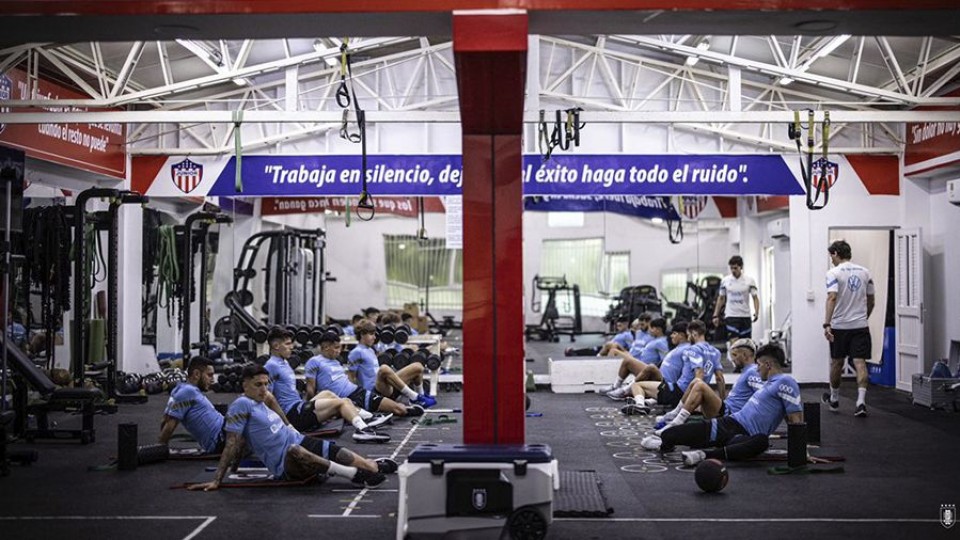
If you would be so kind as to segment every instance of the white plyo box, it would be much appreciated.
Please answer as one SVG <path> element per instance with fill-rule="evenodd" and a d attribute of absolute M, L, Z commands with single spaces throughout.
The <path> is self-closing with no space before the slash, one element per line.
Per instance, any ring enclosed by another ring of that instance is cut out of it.
<path fill-rule="evenodd" d="M 578 357 L 548 358 L 548 362 L 552 392 L 557 393 L 577 393 L 596 392 L 599 388 L 612 384 L 616 379 L 621 361 L 620 357 L 607 357 L 585 356 Z"/>

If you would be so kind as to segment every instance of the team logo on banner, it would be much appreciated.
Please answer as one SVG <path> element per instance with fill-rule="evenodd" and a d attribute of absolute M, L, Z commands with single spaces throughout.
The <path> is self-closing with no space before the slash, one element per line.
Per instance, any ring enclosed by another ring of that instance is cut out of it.
<path fill-rule="evenodd" d="M 691 220 L 695 220 L 707 205 L 708 199 L 707 197 L 699 196 L 683 196 L 681 199 L 681 211 L 682 215 Z"/>
<path fill-rule="evenodd" d="M 940 521 L 943 526 L 948 529 L 952 527 L 956 522 L 956 506 L 953 504 L 942 504 L 940 510 Z"/>
<path fill-rule="evenodd" d="M 5 75 L 0 75 L 0 100 L 10 100 L 12 95 L 12 82 L 10 78 Z M 8 113 L 10 108 L 4 107 L 0 107 L 0 113 Z M 0 134 L 5 130 L 5 124 L 0 123 Z"/>
<path fill-rule="evenodd" d="M 188 194 L 194 190 L 201 183 L 203 172 L 203 165 L 192 162 L 189 158 L 171 166 L 171 176 L 174 183 L 183 193 Z"/>
<path fill-rule="evenodd" d="M 482 510 L 486 507 L 487 503 L 487 490 L 482 488 L 473 489 L 472 496 L 472 506 L 477 510 Z"/>
<path fill-rule="evenodd" d="M 839 167 L 837 163 L 830 162 L 825 158 L 821 158 L 812 164 L 810 173 L 811 177 L 811 185 L 816 188 L 822 191 L 833 187 L 838 178 L 839 172 Z"/>

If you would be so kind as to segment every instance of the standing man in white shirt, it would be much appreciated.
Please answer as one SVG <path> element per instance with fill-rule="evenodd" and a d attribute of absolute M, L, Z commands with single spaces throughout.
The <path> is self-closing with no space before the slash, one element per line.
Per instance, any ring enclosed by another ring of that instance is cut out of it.
<path fill-rule="evenodd" d="M 875 302 L 874 284 L 868 269 L 850 262 L 853 253 L 847 241 L 837 240 L 827 247 L 833 266 L 826 274 L 826 286 L 827 294 L 825 320 L 823 325 L 825 337 L 830 343 L 831 364 L 830 369 L 830 391 L 822 395 L 822 400 L 835 413 L 839 408 L 839 389 L 843 364 L 848 357 L 852 357 L 857 376 L 858 393 L 855 416 L 864 418 L 867 414 L 865 400 L 868 378 L 866 360 L 871 358 L 872 343 L 868 325 L 868 319 L 873 310 Z"/>
<path fill-rule="evenodd" d="M 760 305 L 756 282 L 753 278 L 743 274 L 743 260 L 741 256 L 735 255 L 729 259 L 728 263 L 731 273 L 722 279 L 713 316 L 713 325 L 718 328 L 721 322 L 725 325 L 728 339 L 728 352 L 732 343 L 740 339 L 752 339 L 752 324 L 758 320 Z M 735 373 L 739 373 L 743 367 L 735 364 Z M 750 303 L 751 296 L 753 305 L 752 314 Z M 721 312 L 723 317 L 721 321 Z"/>

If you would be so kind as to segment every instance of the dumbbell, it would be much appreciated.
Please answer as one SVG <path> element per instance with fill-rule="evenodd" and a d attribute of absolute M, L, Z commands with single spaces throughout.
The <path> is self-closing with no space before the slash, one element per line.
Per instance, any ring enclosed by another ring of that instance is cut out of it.
<path fill-rule="evenodd" d="M 265 354 L 257 357 L 254 361 L 255 364 L 262 366 L 264 366 L 271 356 Z"/>
<path fill-rule="evenodd" d="M 210 387 L 213 392 L 219 393 L 223 391 L 222 386 L 219 382 L 214 382 Z"/>
<path fill-rule="evenodd" d="M 427 361 L 428 355 L 426 351 L 422 349 L 418 349 L 418 350 L 414 352 L 410 355 L 410 359 L 411 363 L 419 363 L 425 366 Z"/>
<path fill-rule="evenodd" d="M 387 325 L 379 328 L 379 337 L 380 341 L 386 345 L 392 345 L 395 341 L 395 328 L 391 325 Z"/>
<path fill-rule="evenodd" d="M 396 353 L 393 359 L 392 367 L 396 370 L 400 370 L 408 366 L 411 362 L 411 357 L 414 352 L 409 349 L 405 349 Z"/>
<path fill-rule="evenodd" d="M 400 344 L 405 345 L 411 335 L 411 329 L 409 325 L 403 324 L 404 325 L 397 326 L 394 330 L 394 338 L 395 342 Z"/>
<path fill-rule="evenodd" d="M 268 329 L 264 326 L 260 326 L 253 332 L 253 338 L 256 343 L 261 344 L 265 343 L 267 338 L 268 333 Z"/>
<path fill-rule="evenodd" d="M 397 351 L 394 349 L 388 349 L 378 355 L 379 365 L 388 365 L 392 366 Z"/>
<path fill-rule="evenodd" d="M 323 326 L 316 326 L 311 329 L 310 335 L 310 342 L 318 346 L 326 330 Z"/>
<path fill-rule="evenodd" d="M 326 327 L 326 331 L 335 333 L 339 337 L 343 337 L 344 333 L 343 329 L 340 325 L 336 324 L 331 324 Z"/>
<path fill-rule="evenodd" d="M 436 354 L 428 354 L 425 365 L 428 370 L 435 371 L 441 368 L 442 361 L 442 357 Z"/>
<path fill-rule="evenodd" d="M 310 342 L 310 338 L 312 329 L 305 326 L 301 326 L 294 332 L 295 341 L 301 345 L 305 346 Z"/>

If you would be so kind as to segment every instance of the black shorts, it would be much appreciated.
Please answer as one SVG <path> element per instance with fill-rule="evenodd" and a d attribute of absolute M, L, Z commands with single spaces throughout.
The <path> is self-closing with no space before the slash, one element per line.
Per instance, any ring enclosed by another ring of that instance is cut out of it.
<path fill-rule="evenodd" d="M 285 413 L 291 425 L 300 432 L 311 432 L 320 429 L 321 424 L 312 410 L 308 411 L 304 409 L 304 402 L 301 401 Z"/>
<path fill-rule="evenodd" d="M 834 338 L 830 345 L 830 350 L 831 358 L 840 359 L 845 359 L 849 357 L 857 359 L 871 359 L 872 343 L 869 328 L 860 328 L 858 329 L 832 329 Z"/>
<path fill-rule="evenodd" d="M 726 317 L 723 322 L 727 333 L 728 340 L 744 338 L 752 338 L 752 319 L 749 317 Z"/>
<path fill-rule="evenodd" d="M 721 400 L 721 406 L 718 412 L 717 418 L 718 417 L 723 417 L 727 416 L 727 409 L 726 405 L 725 400 Z"/>
<path fill-rule="evenodd" d="M 680 403 L 684 392 L 675 384 L 670 384 L 664 381 L 662 381 L 658 389 L 657 402 L 662 405 L 673 407 Z"/>
<path fill-rule="evenodd" d="M 710 444 L 717 446 L 724 446 L 740 438 L 749 437 L 749 434 L 744 427 L 731 416 L 725 416 L 711 420 Z"/>
<path fill-rule="evenodd" d="M 300 446 L 312 453 L 329 461 L 334 461 L 339 451 L 339 448 L 337 444 L 331 441 L 305 436 Z"/>
<path fill-rule="evenodd" d="M 356 407 L 364 409 L 370 412 L 377 412 L 384 397 L 375 391 L 368 391 L 361 387 L 347 397 Z"/>

